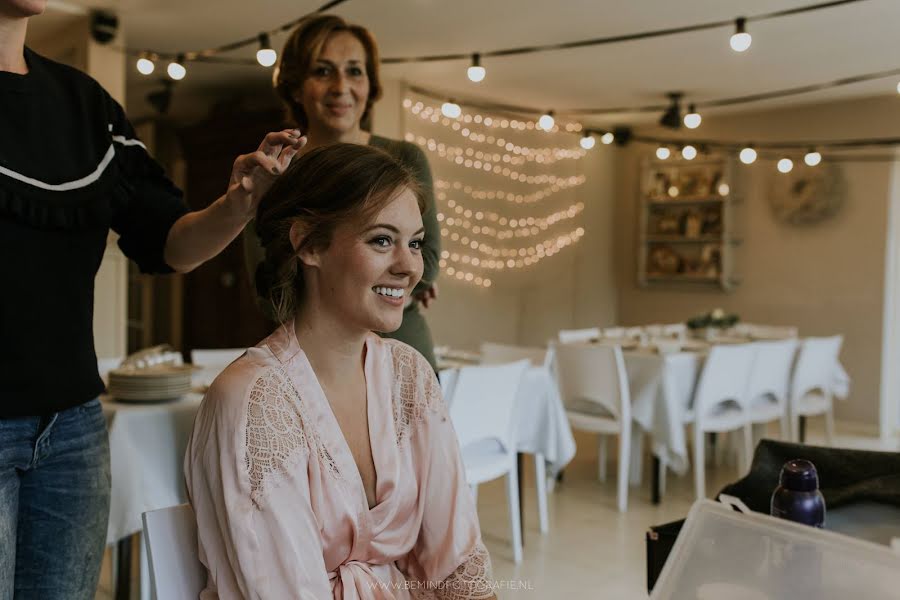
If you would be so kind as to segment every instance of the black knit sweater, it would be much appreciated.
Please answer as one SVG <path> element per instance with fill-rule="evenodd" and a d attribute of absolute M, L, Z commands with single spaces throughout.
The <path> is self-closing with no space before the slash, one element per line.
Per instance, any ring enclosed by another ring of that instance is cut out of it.
<path fill-rule="evenodd" d="M 43 415 L 81 404 L 97 396 L 104 389 L 98 373 L 93 337 L 94 280 L 106 246 L 109 228 L 120 234 L 119 247 L 146 272 L 169 272 L 162 255 L 170 226 L 188 210 L 176 188 L 138 140 L 121 107 L 89 76 L 26 50 L 27 75 L 0 72 L 0 418 Z"/>

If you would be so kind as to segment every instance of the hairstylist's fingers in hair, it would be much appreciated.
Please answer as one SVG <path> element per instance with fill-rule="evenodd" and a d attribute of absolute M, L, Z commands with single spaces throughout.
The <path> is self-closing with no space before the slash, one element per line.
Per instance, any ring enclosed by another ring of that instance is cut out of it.
<path fill-rule="evenodd" d="M 278 159 L 278 161 L 283 171 L 286 171 L 294 157 L 297 156 L 303 146 L 305 146 L 307 140 L 304 136 L 298 146 L 290 146 L 283 149 Z"/>
<path fill-rule="evenodd" d="M 273 158 L 278 157 L 284 148 L 291 147 L 299 149 L 302 145 L 300 141 L 306 139 L 300 136 L 300 131 L 296 129 L 289 129 L 277 132 L 271 132 L 267 134 L 261 143 L 258 149 Z"/>

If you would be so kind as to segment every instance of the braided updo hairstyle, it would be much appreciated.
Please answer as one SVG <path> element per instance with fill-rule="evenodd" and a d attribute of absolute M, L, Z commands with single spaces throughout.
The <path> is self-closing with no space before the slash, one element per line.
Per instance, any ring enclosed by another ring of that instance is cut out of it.
<path fill-rule="evenodd" d="M 266 304 L 267 313 L 279 323 L 284 323 L 293 318 L 302 301 L 304 292 L 303 275 L 298 254 L 305 249 L 327 249 L 336 226 L 343 223 L 359 224 L 362 228 L 402 192 L 407 188 L 417 196 L 420 213 L 425 209 L 422 195 L 413 175 L 386 152 L 362 144 L 340 143 L 316 148 L 295 159 L 285 173 L 276 179 L 259 204 L 256 217 L 257 232 L 265 251 L 265 258 L 257 267 L 255 278 L 257 292 Z M 300 223 L 302 238 L 299 248 L 294 248 L 290 239 L 290 231 L 294 223 Z"/>

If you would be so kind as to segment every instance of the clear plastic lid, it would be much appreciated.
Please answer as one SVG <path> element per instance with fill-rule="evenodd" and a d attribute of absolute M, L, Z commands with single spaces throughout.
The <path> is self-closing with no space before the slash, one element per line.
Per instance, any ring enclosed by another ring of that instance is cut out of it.
<path fill-rule="evenodd" d="M 725 505 L 702 499 L 694 504 L 652 593 L 651 599 L 704 600 L 795 600 L 900 599 L 900 556 L 887 547 L 757 513 L 740 513 Z"/>

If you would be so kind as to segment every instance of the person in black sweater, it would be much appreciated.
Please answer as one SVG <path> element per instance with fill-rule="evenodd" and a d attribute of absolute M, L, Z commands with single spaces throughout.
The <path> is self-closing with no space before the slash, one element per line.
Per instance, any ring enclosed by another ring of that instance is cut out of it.
<path fill-rule="evenodd" d="M 107 529 L 110 487 L 109 452 L 105 422 L 98 399 L 104 385 L 99 377 L 92 330 L 94 279 L 101 262 L 110 228 L 119 234 L 120 249 L 146 273 L 187 272 L 218 254 L 237 236 L 252 217 L 259 199 L 307 140 L 295 129 L 269 133 L 255 152 L 237 157 L 226 192 L 203 211 L 189 212 L 180 194 L 137 138 L 122 109 L 91 77 L 38 55 L 24 46 L 28 18 L 43 12 L 47 0 L 0 0 L 0 283 L 0 528 L 0 598 L 94 599 Z"/>

